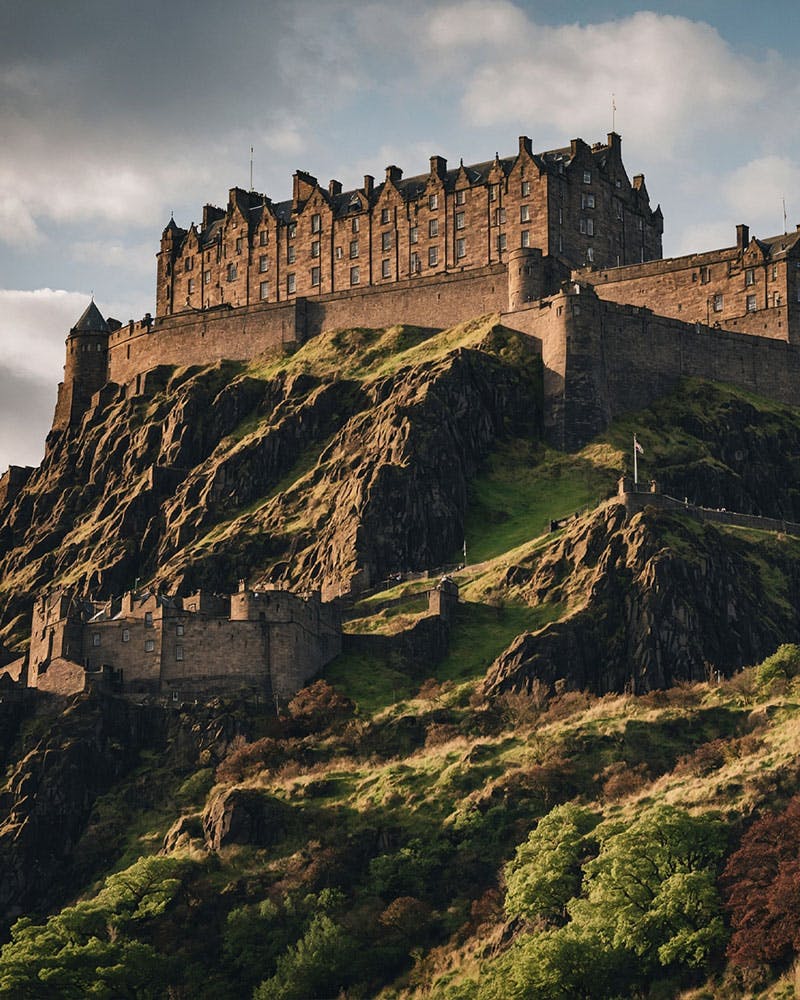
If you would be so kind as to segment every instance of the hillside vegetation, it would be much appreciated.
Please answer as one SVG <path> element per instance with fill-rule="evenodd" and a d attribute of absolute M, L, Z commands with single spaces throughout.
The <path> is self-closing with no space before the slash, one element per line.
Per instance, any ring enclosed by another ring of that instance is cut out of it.
<path fill-rule="evenodd" d="M 640 472 L 674 497 L 800 522 L 800 413 L 724 387 L 695 381 L 571 455 L 553 451 L 540 437 L 540 362 L 524 342 L 489 318 L 432 336 L 422 330 L 346 331 L 319 337 L 291 356 L 152 375 L 147 396 L 107 398 L 74 438 L 60 440 L 14 505 L 0 513 L 0 604 L 5 645 L 24 646 L 29 601 L 43 583 L 75 582 L 112 594 L 139 577 L 170 586 L 234 587 L 237 575 L 352 590 L 343 654 L 279 716 L 234 698 L 172 708 L 86 694 L 67 701 L 1 701 L 0 905 L 7 937 L 0 956 L 0 996 L 29 997 L 483 1000 L 550 998 L 794 997 L 794 961 L 800 938 L 800 767 L 800 539 L 647 508 L 629 518 L 612 498 L 635 432 L 645 449 Z M 444 648 L 425 648 L 426 592 L 445 571 L 458 580 L 461 598 Z"/>

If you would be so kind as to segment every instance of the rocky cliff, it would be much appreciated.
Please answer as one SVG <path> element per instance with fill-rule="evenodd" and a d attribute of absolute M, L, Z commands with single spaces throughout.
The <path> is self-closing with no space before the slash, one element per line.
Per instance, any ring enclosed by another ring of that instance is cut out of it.
<path fill-rule="evenodd" d="M 569 687 L 603 693 L 611 691 L 639 693 L 685 681 L 702 681 L 759 661 L 781 643 L 800 639 L 800 540 L 703 524 L 689 517 L 648 508 L 627 520 L 624 505 L 612 501 L 572 523 L 562 537 L 534 559 L 507 569 L 502 585 L 507 594 L 535 605 L 544 601 L 561 603 L 570 609 L 566 616 L 535 633 L 521 634 L 497 659 L 486 678 L 488 693 L 531 688 L 536 680 L 551 688 L 559 679 Z"/>
<path fill-rule="evenodd" d="M 174 589 L 202 586 L 225 592 L 242 577 L 324 587 L 332 594 L 360 588 L 398 568 L 419 569 L 440 564 L 457 552 L 462 540 L 469 481 L 497 438 L 516 432 L 536 436 L 541 418 L 538 359 L 524 340 L 486 321 L 429 339 L 414 330 L 358 331 L 318 338 L 291 358 L 260 359 L 249 367 L 225 363 L 209 368 L 159 369 L 149 373 L 139 393 L 107 385 L 77 431 L 51 434 L 46 458 L 13 502 L 0 509 L 0 635 L 24 637 L 33 596 L 44 587 L 67 583 L 103 596 L 116 595 L 139 579 Z"/>

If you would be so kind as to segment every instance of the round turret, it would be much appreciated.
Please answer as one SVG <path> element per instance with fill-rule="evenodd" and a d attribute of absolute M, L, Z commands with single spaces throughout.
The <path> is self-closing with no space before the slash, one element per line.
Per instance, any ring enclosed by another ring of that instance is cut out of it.
<path fill-rule="evenodd" d="M 53 429 L 77 425 L 90 404 L 92 396 L 107 382 L 109 326 L 92 300 L 89 305 L 68 335 L 66 342 L 66 357 L 63 382 L 60 386 Z"/>
<path fill-rule="evenodd" d="M 532 302 L 542 297 L 544 290 L 544 274 L 541 248 L 518 248 L 509 252 L 508 259 L 508 277 L 509 311 L 514 311 L 525 307 Z"/>

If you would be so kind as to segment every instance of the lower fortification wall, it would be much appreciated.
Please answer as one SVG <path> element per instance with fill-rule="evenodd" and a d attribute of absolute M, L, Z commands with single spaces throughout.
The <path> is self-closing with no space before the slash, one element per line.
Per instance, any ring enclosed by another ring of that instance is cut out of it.
<path fill-rule="evenodd" d="M 646 309 L 601 300 L 586 286 L 573 286 L 568 292 L 538 303 L 529 309 L 502 315 L 503 322 L 540 340 L 544 367 L 546 432 L 556 447 L 577 448 L 623 413 L 645 407 L 676 388 L 681 378 L 694 377 L 724 382 L 791 405 L 800 405 L 800 349 L 784 341 L 716 329 L 659 316 Z"/>
<path fill-rule="evenodd" d="M 295 345 L 326 330 L 348 327 L 381 327 L 401 323 L 441 329 L 485 313 L 498 312 L 507 305 L 508 287 L 505 265 L 497 264 L 475 271 L 410 279 L 382 287 L 362 288 L 284 303 L 258 304 L 236 309 L 220 308 L 182 313 L 145 324 L 128 324 L 112 332 L 109 339 L 109 381 L 124 385 L 143 372 L 160 365 L 212 364 L 222 359 L 247 360 L 267 350 L 286 345 Z"/>

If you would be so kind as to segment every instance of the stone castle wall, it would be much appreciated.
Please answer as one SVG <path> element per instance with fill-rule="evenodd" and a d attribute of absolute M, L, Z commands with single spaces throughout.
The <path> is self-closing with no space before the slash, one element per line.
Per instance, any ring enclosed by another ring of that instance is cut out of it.
<path fill-rule="evenodd" d="M 481 314 L 503 310 L 508 302 L 508 284 L 505 265 L 496 265 L 461 274 L 446 274 L 397 282 L 386 288 L 369 288 L 276 304 L 261 304 L 234 310 L 216 309 L 164 317 L 152 325 L 134 324 L 123 326 L 110 334 L 108 379 L 124 385 L 140 374 L 159 365 L 210 364 L 222 359 L 247 360 L 266 350 L 301 343 L 325 330 L 358 326 L 381 327 L 401 323 L 441 329 Z"/>
<path fill-rule="evenodd" d="M 694 377 L 729 383 L 791 405 L 800 404 L 800 349 L 786 341 L 717 329 L 660 316 L 647 309 L 602 300 L 587 286 L 573 286 L 569 292 L 541 301 L 530 308 L 501 316 L 505 324 L 535 337 L 541 344 L 544 368 L 546 432 L 555 445 L 571 449 L 582 445 L 619 415 L 648 406 L 659 397 L 675 390 L 681 378 Z"/>

